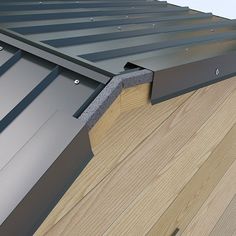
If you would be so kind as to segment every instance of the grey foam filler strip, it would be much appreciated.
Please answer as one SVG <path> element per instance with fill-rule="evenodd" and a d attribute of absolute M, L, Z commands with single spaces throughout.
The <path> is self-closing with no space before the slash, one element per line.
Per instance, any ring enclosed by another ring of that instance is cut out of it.
<path fill-rule="evenodd" d="M 78 119 L 86 123 L 86 127 L 90 130 L 98 121 L 101 117 L 111 105 L 120 94 L 121 93 L 123 89 L 133 87 L 141 84 L 150 83 L 153 81 L 153 77 L 154 75 L 152 71 L 146 69 L 137 71 L 134 72 L 126 73 L 119 75 L 113 77 L 113 78 L 95 99 L 81 115 Z"/>

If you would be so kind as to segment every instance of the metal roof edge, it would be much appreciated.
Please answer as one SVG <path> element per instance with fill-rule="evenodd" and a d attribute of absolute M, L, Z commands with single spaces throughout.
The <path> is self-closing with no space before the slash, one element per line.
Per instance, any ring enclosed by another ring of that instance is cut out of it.
<path fill-rule="evenodd" d="M 77 73 L 90 78 L 99 82 L 105 84 L 109 81 L 114 74 L 99 68 L 86 60 L 78 57 L 74 58 L 57 50 L 54 48 L 39 42 L 35 42 L 26 38 L 19 34 L 7 29 L 0 28 L 0 33 L 1 34 L 0 40 L 1 40 L 27 52 L 52 62 L 66 68 L 71 70 Z"/>
<path fill-rule="evenodd" d="M 32 235 L 43 221 L 73 182 L 78 176 L 93 156 L 87 129 L 84 123 L 68 115 L 61 112 L 56 112 L 40 129 L 18 153 L 5 169 L 0 172 L 1 191 L 0 235 L 10 235 L 15 236 L 22 235 Z M 47 146 L 46 150 L 41 148 Z"/>

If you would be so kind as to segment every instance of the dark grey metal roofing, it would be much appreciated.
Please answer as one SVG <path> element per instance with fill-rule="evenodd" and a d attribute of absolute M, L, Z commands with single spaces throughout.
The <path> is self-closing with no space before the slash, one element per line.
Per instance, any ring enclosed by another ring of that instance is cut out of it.
<path fill-rule="evenodd" d="M 17 48 L 9 44 L 10 39 L 6 36 L 0 34 L 1 38 L 0 44 L 2 48 L 0 54 L 0 77 L 1 75 L 0 86 L 1 101 L 0 108 L 0 134 L 20 113 L 26 113 L 28 108 L 30 109 L 34 109 L 45 115 L 44 121 L 52 113 L 59 109 L 66 110 L 72 115 L 77 114 L 91 97 L 96 97 L 97 91 L 101 91 L 103 84 L 76 72 L 76 68 L 74 67 L 74 71 L 57 64 L 56 58 L 52 56 L 47 60 L 45 59 L 46 55 L 40 57 L 35 54 L 27 52 L 23 48 Z M 44 112 L 45 106 L 42 105 L 45 103 L 52 108 L 50 112 Z M 30 116 L 35 114 L 30 113 L 25 124 L 21 123 L 21 127 L 28 124 L 27 122 L 31 120 Z M 32 120 L 36 125 L 36 117 L 32 118 Z M 77 79 L 80 84 L 74 84 Z M 11 92 L 11 96 L 9 98 L 9 91 Z M 33 101 L 37 98 L 37 102 Z"/>
<path fill-rule="evenodd" d="M 10 3 L 6 2 L 1 2 L 0 13 L 0 26 L 21 35 L 30 40 L 44 44 L 71 57 L 101 69 L 116 74 L 123 71 L 126 63 L 147 58 L 155 57 L 160 54 L 165 56 L 165 50 L 162 49 L 193 45 L 199 45 L 216 41 L 227 41 L 234 40 L 236 36 L 236 22 L 214 16 L 209 13 L 203 13 L 192 10 L 186 7 L 179 7 L 168 3 L 164 1 L 144 0 L 117 1 L 111 0 L 92 0 L 84 1 L 30 1 Z M 208 57 L 206 53 L 203 54 Z"/>
<path fill-rule="evenodd" d="M 74 64 L 40 49 L 0 33 L 0 136 L 0 193 L 1 197 L 0 204 L 0 235 L 32 235 L 46 215 L 62 195 L 92 157 L 92 153 L 88 136 L 88 132 L 83 122 L 76 119 L 105 85 L 92 77 L 96 74 L 90 73 L 88 69 L 82 70 L 80 65 Z M 82 74 L 87 72 L 87 76 Z M 56 177 L 58 182 L 54 182 Z"/>
<path fill-rule="evenodd" d="M 214 16 L 210 13 L 197 12 L 186 7 L 179 7 L 163 1 L 145 0 L 105 0 L 51 1 L 16 0 L 12 1 L 0 1 L 0 170 L 0 235 L 31 235 L 76 177 L 83 169 L 92 157 L 86 122 L 79 116 L 97 97 L 99 107 L 104 111 L 113 100 L 123 85 L 114 75 L 122 73 L 131 80 L 133 70 L 142 77 L 141 68 L 148 68 L 148 82 L 153 79 L 152 92 L 152 103 L 156 103 L 191 90 L 225 79 L 236 74 L 234 62 L 236 58 L 236 21 Z M 107 97 L 100 99 L 98 94 L 105 86 L 111 93 L 108 103 L 104 102 Z M 135 78 L 140 83 L 144 78 Z M 89 113 L 89 118 L 94 115 Z"/>

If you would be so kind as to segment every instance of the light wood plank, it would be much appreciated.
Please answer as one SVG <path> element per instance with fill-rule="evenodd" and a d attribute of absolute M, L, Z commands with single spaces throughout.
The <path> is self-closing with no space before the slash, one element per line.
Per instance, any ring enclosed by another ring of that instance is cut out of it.
<path fill-rule="evenodd" d="M 191 179 L 195 173 L 199 170 L 199 168 L 209 157 L 212 152 L 236 122 L 236 108 L 235 104 L 236 100 L 236 90 L 210 118 L 187 143 L 172 159 L 172 160 L 146 188 L 140 195 L 119 217 L 108 230 L 106 235 L 145 235 L 153 225 L 162 215 L 165 211 L 176 198 L 180 192 Z M 154 235 L 171 235 L 174 230 L 165 234 L 160 233 Z M 155 189 L 159 191 L 152 191 Z"/>
<path fill-rule="evenodd" d="M 117 119 L 122 113 L 130 111 L 136 108 L 141 107 L 150 103 L 149 99 L 150 95 L 151 84 L 147 83 L 149 84 L 143 84 L 135 86 L 130 88 L 124 89 L 118 97 L 103 115 L 93 128 L 90 130 L 89 135 L 91 143 L 93 149 L 97 146 L 99 145 L 116 121 Z"/>
<path fill-rule="evenodd" d="M 89 136 L 92 148 L 94 149 L 104 138 L 106 134 L 113 125 L 117 119 L 121 114 L 121 98 L 119 95 L 118 97 L 103 115 L 101 118 L 91 130 L 90 129 Z"/>
<path fill-rule="evenodd" d="M 235 234 L 236 232 L 236 197 L 235 195 L 233 199 L 227 208 L 223 215 L 217 223 L 210 235 L 211 236 L 231 236 Z M 236 154 L 236 149 L 235 152 Z"/>
<path fill-rule="evenodd" d="M 191 235 L 192 236 L 208 236 L 213 229 L 216 224 L 236 193 L 236 161 L 233 164 L 211 194 L 207 200 L 200 209 L 196 215 L 181 236 L 187 236 Z"/>
<path fill-rule="evenodd" d="M 147 137 L 167 119 L 173 112 L 177 110 L 179 106 L 185 102 L 193 93 L 193 92 L 181 96 L 167 101 L 154 106 L 148 105 L 125 114 L 121 115 L 116 122 L 116 124 L 107 134 L 102 142 L 94 148 L 94 152 L 95 156 L 72 186 L 63 197 L 38 230 L 35 235 L 43 235 L 66 214 L 86 195 L 119 164 Z"/>
<path fill-rule="evenodd" d="M 123 90 L 121 94 L 121 112 L 127 112 L 131 110 L 141 106 L 148 105 L 150 102 L 150 96 L 151 88 L 151 84 L 147 83 L 149 84 L 144 84 L 138 85 L 134 87 L 128 88 Z"/>
<path fill-rule="evenodd" d="M 184 188 L 183 190 L 167 210 L 155 224 L 152 228 L 147 235 L 151 236 L 162 235 L 171 235 L 177 227 L 180 229 L 180 234 L 184 230 L 202 205 L 218 183 L 222 177 L 236 159 L 236 124 L 221 142 L 203 165 Z M 224 233 L 219 235 L 225 235 Z"/>
<path fill-rule="evenodd" d="M 102 235 L 108 228 L 122 213 L 140 194 L 153 180 L 158 177 L 163 168 L 174 158 L 176 153 L 184 146 L 199 129 L 218 109 L 236 88 L 235 78 L 200 90 L 191 97 L 167 120 L 147 138 L 119 165 L 98 185 L 64 217 L 48 233 L 58 235 L 62 234 L 67 235 Z"/>

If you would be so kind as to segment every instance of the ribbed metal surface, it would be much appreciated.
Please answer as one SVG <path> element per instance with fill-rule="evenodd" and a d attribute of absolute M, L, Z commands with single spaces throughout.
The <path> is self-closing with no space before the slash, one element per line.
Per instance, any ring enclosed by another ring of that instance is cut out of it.
<path fill-rule="evenodd" d="M 234 40 L 236 33 L 236 22 L 214 16 L 209 13 L 203 13 L 192 10 L 186 7 L 181 7 L 175 6 L 164 1 L 157 1 L 135 0 L 125 1 L 104 0 L 98 1 L 90 0 L 88 1 L 44 1 L 40 2 L 29 1 L 21 2 L 19 1 L 7 3 L 1 2 L 0 15 L 0 23 L 2 27 L 21 35 L 31 40 L 45 44 L 52 48 L 80 61 L 86 62 L 93 66 L 115 74 L 123 71 L 126 64 L 131 61 L 142 60 L 152 57 L 161 53 L 163 48 L 176 48 L 184 45 L 188 46 L 193 44 L 198 45 L 218 40 L 221 41 Z M 207 53 L 201 52 L 207 57 Z"/>
<path fill-rule="evenodd" d="M 35 230 L 74 180 L 93 156 L 91 149 L 87 130 L 84 123 L 76 119 L 91 101 L 104 86 L 95 79 L 84 76 L 76 72 L 76 67 L 72 70 L 57 64 L 55 55 L 42 53 L 42 56 L 38 56 L 38 51 L 31 46 L 32 52 L 30 53 L 24 50 L 24 43 L 15 41 L 20 47 L 10 44 L 5 35 L 0 34 L 0 161 L 0 235 L 32 235 Z M 47 61 L 43 56 L 52 59 Z"/>
<path fill-rule="evenodd" d="M 19 49 L 4 42 L 0 41 L 0 45 L 2 49 L 0 52 L 0 92 L 1 96 L 0 109 L 0 132 L 2 132 L 16 117 L 22 113 L 27 113 L 28 110 L 33 109 L 38 111 L 45 118 L 42 118 L 42 122 L 46 120 L 52 114 L 59 109 L 68 111 L 73 116 L 86 102 L 101 86 L 101 84 L 93 80 L 73 72 L 54 63 L 48 61 Z M 36 113 L 35 116 L 32 120 L 36 127 L 41 125 L 36 122 L 37 118 Z M 25 126 L 27 126 L 32 114 L 30 114 L 27 119 Z M 79 85 L 75 84 L 75 80 L 79 80 Z M 52 109 L 46 109 L 44 105 L 46 103 L 48 107 Z M 24 127 L 23 122 L 19 126 Z M 37 101 L 35 102 L 36 97 Z"/>
<path fill-rule="evenodd" d="M 111 79 L 116 74 L 133 69 L 147 68 L 155 72 L 152 87 L 152 104 L 221 80 L 236 74 L 234 62 L 236 58 L 236 21 L 214 16 L 210 13 L 197 12 L 186 7 L 179 7 L 163 1 L 145 0 L 103 0 L 53 1 L 13 0 L 11 1 L 0 1 L 0 155 L 0 235 L 32 235 L 35 230 L 72 182 L 93 156 L 85 123 L 77 118 Z"/>

